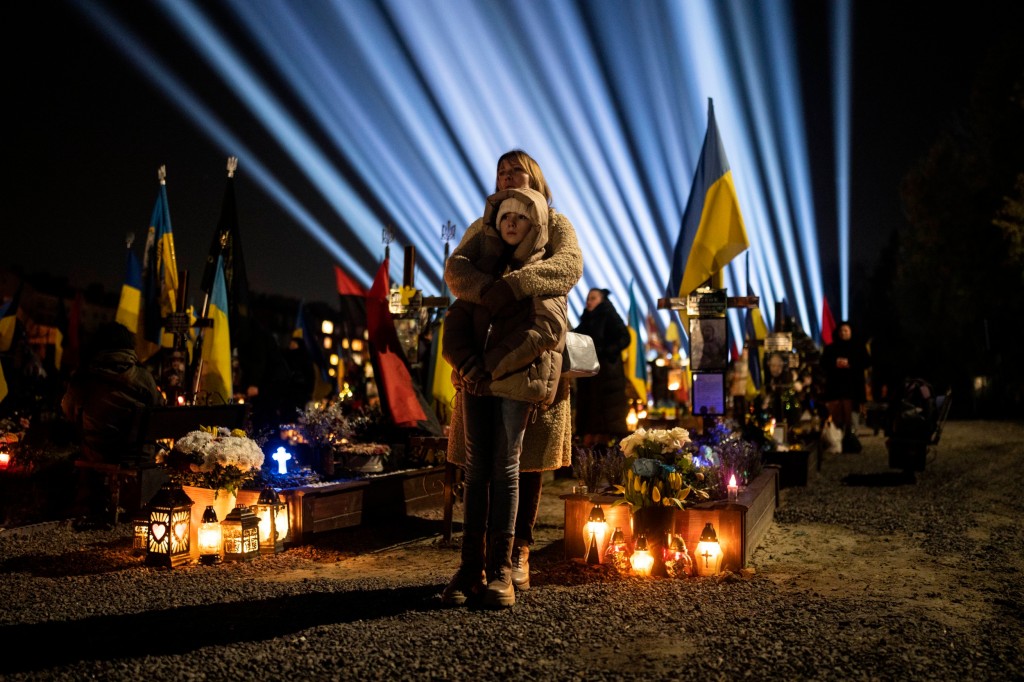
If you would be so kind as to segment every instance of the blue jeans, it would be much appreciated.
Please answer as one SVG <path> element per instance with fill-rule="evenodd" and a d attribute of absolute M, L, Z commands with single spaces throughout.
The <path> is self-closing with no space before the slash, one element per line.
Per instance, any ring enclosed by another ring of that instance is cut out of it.
<path fill-rule="evenodd" d="M 464 529 L 467 534 L 483 534 L 489 530 L 494 534 L 514 535 L 519 494 L 519 466 L 524 433 L 532 408 L 531 403 L 488 396 L 477 396 L 464 392 L 462 397 L 463 419 L 466 451 L 464 507 Z"/>

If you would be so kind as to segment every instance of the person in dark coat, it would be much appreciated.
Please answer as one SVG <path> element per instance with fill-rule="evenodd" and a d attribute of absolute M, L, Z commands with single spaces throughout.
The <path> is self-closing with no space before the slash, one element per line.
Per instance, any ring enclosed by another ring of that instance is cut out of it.
<path fill-rule="evenodd" d="M 823 397 L 830 415 L 834 423 L 844 434 L 852 432 L 852 415 L 866 399 L 866 384 L 865 371 L 872 365 L 866 346 L 861 342 L 854 340 L 850 323 L 843 320 L 836 328 L 837 338 L 823 349 L 820 361 L 824 382 L 824 390 Z"/>
<path fill-rule="evenodd" d="M 626 379 L 621 352 L 629 346 L 630 337 L 628 328 L 607 297 L 611 294 L 607 289 L 593 288 L 588 293 L 586 307 L 574 332 L 593 337 L 600 365 L 600 371 L 596 376 L 576 379 L 576 431 L 584 446 L 606 443 L 611 440 L 617 441 L 628 435 L 626 420 L 629 409 L 629 402 L 626 391 Z"/>
<path fill-rule="evenodd" d="M 136 464 L 144 458 L 134 430 L 139 414 L 148 407 L 164 405 L 166 400 L 159 389 L 151 372 L 139 362 L 135 349 L 135 335 L 125 326 L 115 321 L 99 326 L 86 350 L 85 362 L 71 377 L 61 403 L 63 415 L 73 428 L 80 445 L 82 459 L 88 462 L 114 464 Z M 72 512 L 92 524 L 110 516 L 111 511 L 104 478 L 97 472 L 82 468 L 79 474 L 78 488 Z"/>
<path fill-rule="evenodd" d="M 151 372 L 139 363 L 135 350 L 135 335 L 123 324 L 112 322 L 100 326 L 91 341 L 84 364 L 73 374 L 61 403 L 64 416 L 73 425 L 80 440 L 84 459 L 95 462 L 120 463 L 135 459 L 138 454 L 131 439 L 131 431 L 138 412 L 147 407 L 165 404 L 164 396 L 158 388 Z"/>

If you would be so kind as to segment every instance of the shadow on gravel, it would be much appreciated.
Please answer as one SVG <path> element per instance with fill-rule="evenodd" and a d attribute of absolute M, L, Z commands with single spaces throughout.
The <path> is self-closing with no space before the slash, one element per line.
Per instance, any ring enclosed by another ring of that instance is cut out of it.
<path fill-rule="evenodd" d="M 916 477 L 913 471 L 890 471 L 888 472 L 881 472 L 861 474 L 849 474 L 841 479 L 842 485 L 857 487 L 894 487 L 906 485 L 912 485 L 916 483 Z"/>
<path fill-rule="evenodd" d="M 178 655 L 211 646 L 267 641 L 318 626 L 391 617 L 404 613 L 429 611 L 441 608 L 439 596 L 442 585 L 427 585 L 392 589 L 305 594 L 248 602 L 237 602 L 159 610 L 129 615 L 93 617 L 76 621 L 0 627 L 4 652 L 0 659 L 0 673 L 46 670 L 81 661 L 126 659 L 140 659 L 147 656 Z"/>

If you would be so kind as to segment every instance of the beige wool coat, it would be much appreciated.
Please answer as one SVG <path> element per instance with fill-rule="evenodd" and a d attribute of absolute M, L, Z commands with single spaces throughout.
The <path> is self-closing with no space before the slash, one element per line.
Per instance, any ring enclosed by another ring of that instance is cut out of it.
<path fill-rule="evenodd" d="M 583 273 L 583 258 L 573 226 L 563 214 L 549 208 L 548 225 L 548 241 L 543 258 L 517 270 L 507 273 L 503 278 L 509 285 L 518 300 L 529 297 L 564 296 L 577 284 Z M 572 422 L 568 380 L 560 380 L 554 401 L 548 409 L 540 411 L 526 429 L 520 467 L 524 471 L 551 470 L 571 465 Z M 445 270 L 446 283 L 454 296 L 472 303 L 480 303 L 483 292 L 494 280 L 491 275 L 480 271 L 476 266 L 483 254 L 485 225 L 493 229 L 495 211 L 511 191 L 507 190 L 488 197 L 485 215 L 470 225 L 460 243 L 450 255 Z M 465 463 L 465 447 L 462 423 L 461 396 L 461 392 L 456 394 L 449 434 L 448 460 L 460 465 Z"/>

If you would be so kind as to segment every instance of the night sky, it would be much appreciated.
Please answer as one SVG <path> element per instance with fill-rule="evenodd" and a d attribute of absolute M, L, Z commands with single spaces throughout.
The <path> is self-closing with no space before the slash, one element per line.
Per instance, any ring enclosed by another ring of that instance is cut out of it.
<path fill-rule="evenodd" d="M 218 218 L 225 185 L 225 158 L 234 151 L 218 149 L 129 64 L 64 0 L 15 4 L 3 21 L 5 69 L 14 85 L 7 93 L 8 155 L 6 206 L 14 208 L 5 221 L 0 266 L 67 276 L 72 286 L 83 288 L 95 281 L 116 292 L 124 276 L 124 235 L 133 231 L 141 245 L 158 188 L 157 167 L 167 165 L 169 199 L 179 267 L 188 268 L 196 291 L 203 259 Z M 901 224 L 898 188 L 901 177 L 928 148 L 943 125 L 967 102 L 970 86 L 988 44 L 1007 31 L 1021 28 L 1022 11 L 1002 9 L 1007 3 L 971 2 L 940 10 L 934 2 L 883 2 L 854 2 L 853 127 L 851 182 L 852 278 L 868 271 L 890 232 Z M 237 183 L 238 212 L 251 288 L 257 291 L 334 302 L 333 259 L 247 176 L 242 158 Z M 828 62 L 819 58 L 826 21 L 822 2 L 797 1 L 800 55 L 814 55 L 802 64 L 808 135 L 815 149 L 827 152 L 814 159 L 813 171 L 819 227 L 835 228 L 831 109 Z M 311 210 L 336 234 L 342 229 L 338 218 L 317 205 L 310 190 Z"/>

